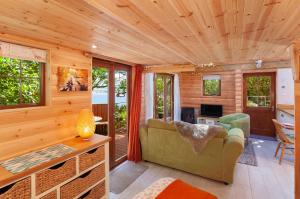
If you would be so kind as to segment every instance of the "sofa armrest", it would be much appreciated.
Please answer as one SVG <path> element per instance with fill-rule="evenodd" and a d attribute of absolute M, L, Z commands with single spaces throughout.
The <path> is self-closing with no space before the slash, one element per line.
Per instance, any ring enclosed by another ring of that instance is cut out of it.
<path fill-rule="evenodd" d="M 243 131 L 244 135 L 244 137 L 249 137 L 250 135 L 250 118 L 248 117 L 244 117 L 246 118 L 242 118 L 235 120 L 231 121 L 230 123 L 233 129 L 234 128 L 239 128 Z"/>
<path fill-rule="evenodd" d="M 141 126 L 140 128 L 139 135 L 141 145 L 142 153 L 142 159 L 145 160 L 146 160 L 146 159 L 148 156 L 148 133 L 147 126 L 143 125 L 145 126 Z"/>
<path fill-rule="evenodd" d="M 235 116 L 235 114 L 228 114 L 230 115 L 226 115 L 219 118 L 218 121 L 221 123 L 228 124 L 232 121 L 230 120 L 233 120 Z"/>
<path fill-rule="evenodd" d="M 223 151 L 223 178 L 224 182 L 231 183 L 233 182 L 233 178 L 235 166 L 237 161 L 239 157 L 242 153 L 244 149 L 244 134 L 242 130 L 237 128 L 233 128 L 228 132 L 228 136 L 225 140 Z"/>

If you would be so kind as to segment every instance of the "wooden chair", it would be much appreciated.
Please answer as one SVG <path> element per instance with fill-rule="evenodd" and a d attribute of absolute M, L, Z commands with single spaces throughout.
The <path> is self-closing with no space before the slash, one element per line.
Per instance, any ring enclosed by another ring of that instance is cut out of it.
<path fill-rule="evenodd" d="M 272 119 L 273 122 L 275 126 L 276 132 L 277 135 L 279 139 L 279 143 L 278 143 L 274 157 L 276 158 L 277 155 L 280 147 L 282 147 L 281 155 L 279 160 L 279 164 L 281 164 L 281 162 L 285 153 L 285 149 L 286 149 L 288 145 L 294 145 L 294 135 L 292 134 L 286 134 L 283 132 L 284 126 L 277 121 L 276 119 Z"/>

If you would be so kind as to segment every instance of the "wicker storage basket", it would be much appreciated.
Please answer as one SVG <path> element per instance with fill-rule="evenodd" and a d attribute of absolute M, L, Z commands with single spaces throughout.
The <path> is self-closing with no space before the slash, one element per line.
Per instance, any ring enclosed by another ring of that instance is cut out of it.
<path fill-rule="evenodd" d="M 40 198 L 41 199 L 57 199 L 57 191 L 55 190 L 51 192 Z"/>
<path fill-rule="evenodd" d="M 87 169 L 104 160 L 104 146 L 100 146 L 100 147 L 91 150 L 87 152 L 80 155 L 79 158 L 79 168 L 80 172 L 81 172 Z"/>
<path fill-rule="evenodd" d="M 71 159 L 44 170 L 36 174 L 36 194 L 38 195 L 51 188 L 63 182 L 76 175 L 76 160 L 77 159 L 73 158 Z"/>
<path fill-rule="evenodd" d="M 61 190 L 61 198 L 64 199 L 69 199 L 73 198 L 81 193 L 87 189 L 91 186 L 102 180 L 105 176 L 105 168 L 103 163 L 92 170 L 85 173 L 80 176 L 62 187 Z"/>
<path fill-rule="evenodd" d="M 28 177 L 13 184 L 0 188 L 0 199 L 30 199 L 31 197 L 31 181 L 30 177 Z"/>
<path fill-rule="evenodd" d="M 103 181 L 97 185 L 89 191 L 80 197 L 79 199 L 101 199 L 105 194 L 105 181 Z"/>

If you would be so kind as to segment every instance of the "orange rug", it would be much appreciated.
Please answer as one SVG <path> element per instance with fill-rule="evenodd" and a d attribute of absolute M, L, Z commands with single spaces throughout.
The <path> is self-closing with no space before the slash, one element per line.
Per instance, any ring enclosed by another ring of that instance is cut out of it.
<path fill-rule="evenodd" d="M 217 197 L 207 192 L 203 191 L 188 184 L 183 182 L 183 181 L 177 179 L 173 182 L 156 197 L 156 199 L 217 199 Z"/>

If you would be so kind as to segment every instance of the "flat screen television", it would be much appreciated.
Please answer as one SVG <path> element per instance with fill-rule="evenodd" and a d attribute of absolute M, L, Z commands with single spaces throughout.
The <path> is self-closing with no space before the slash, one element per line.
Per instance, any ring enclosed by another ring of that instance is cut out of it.
<path fill-rule="evenodd" d="M 221 105 L 217 105 L 205 104 L 201 104 L 200 110 L 200 114 L 201 116 L 212 117 L 219 117 L 223 116 L 223 106 Z"/>

